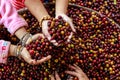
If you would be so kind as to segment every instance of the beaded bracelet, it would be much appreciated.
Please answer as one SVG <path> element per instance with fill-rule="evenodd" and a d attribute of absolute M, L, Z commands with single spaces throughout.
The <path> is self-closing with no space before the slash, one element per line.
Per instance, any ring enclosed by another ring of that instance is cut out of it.
<path fill-rule="evenodd" d="M 51 18 L 48 14 L 48 16 L 45 16 L 41 18 L 43 19 L 39 20 L 39 24 L 41 28 L 42 26 L 42 22 L 45 20 L 50 20 Z"/>
<path fill-rule="evenodd" d="M 28 33 L 26 33 L 20 40 L 20 41 L 17 45 L 16 49 L 15 50 L 16 56 L 19 56 L 20 55 L 22 51 L 25 46 L 28 39 L 31 38 L 32 41 L 32 35 Z"/>
<path fill-rule="evenodd" d="M 17 47 L 15 49 L 16 56 L 20 58 L 19 56 L 22 51 L 24 47 L 19 44 L 17 44 Z"/>
<path fill-rule="evenodd" d="M 28 39 L 31 38 L 32 40 L 32 35 L 28 33 L 27 33 L 21 38 L 19 43 L 23 46 L 25 46 Z"/>

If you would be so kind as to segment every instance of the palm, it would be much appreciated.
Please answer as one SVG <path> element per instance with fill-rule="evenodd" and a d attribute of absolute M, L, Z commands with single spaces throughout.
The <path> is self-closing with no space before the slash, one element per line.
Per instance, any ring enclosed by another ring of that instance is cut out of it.
<path fill-rule="evenodd" d="M 21 57 L 28 63 L 32 65 L 37 65 L 49 60 L 51 57 L 49 54 L 47 57 L 43 57 L 42 59 L 38 60 L 32 59 L 30 55 L 30 54 L 25 47 L 24 47 L 21 53 Z M 44 38 L 43 34 L 35 34 L 37 35 L 33 35 L 32 37 L 27 40 L 26 44 L 30 44 L 31 42 L 32 41 L 38 39 L 39 36 L 40 38 L 40 36 Z"/>

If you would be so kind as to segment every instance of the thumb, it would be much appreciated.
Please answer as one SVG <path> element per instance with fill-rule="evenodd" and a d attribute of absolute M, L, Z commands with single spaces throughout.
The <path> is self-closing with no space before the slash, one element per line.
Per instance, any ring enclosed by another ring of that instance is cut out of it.
<path fill-rule="evenodd" d="M 40 37 L 44 38 L 44 35 L 39 33 L 37 34 L 36 34 L 32 36 L 27 40 L 26 44 L 28 44 L 32 42 L 34 40 L 38 39 Z"/>
<path fill-rule="evenodd" d="M 39 38 L 40 37 L 44 38 L 44 35 L 40 33 L 36 34 L 32 36 L 32 40 L 35 40 Z"/>
<path fill-rule="evenodd" d="M 72 20 L 68 21 L 68 24 L 69 22 L 71 29 L 74 31 L 72 32 L 76 32 L 76 31 L 72 22 Z"/>
<path fill-rule="evenodd" d="M 51 38 L 51 37 L 48 31 L 48 24 L 47 26 L 48 21 L 43 21 L 42 26 L 42 31 L 44 34 L 48 39 L 49 41 Z"/>
<path fill-rule="evenodd" d="M 67 40 L 67 42 L 70 42 L 71 37 L 72 39 L 73 33 L 74 32 L 71 32 Z"/>
<path fill-rule="evenodd" d="M 33 63 L 33 61 L 29 53 L 26 48 L 23 48 L 22 53 L 21 51 L 21 56 L 26 62 L 30 64 L 32 61 Z"/>
<path fill-rule="evenodd" d="M 56 46 L 59 44 L 55 41 L 57 40 L 51 40 L 52 37 L 51 36 L 48 31 L 48 24 L 47 26 L 48 21 L 43 21 L 42 30 L 43 33 L 48 40 Z"/>

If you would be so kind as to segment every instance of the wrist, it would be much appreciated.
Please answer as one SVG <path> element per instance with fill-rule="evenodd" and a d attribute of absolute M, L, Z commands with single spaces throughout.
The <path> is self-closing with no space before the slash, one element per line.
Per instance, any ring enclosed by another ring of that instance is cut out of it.
<path fill-rule="evenodd" d="M 20 45 L 24 47 L 27 43 L 27 41 L 32 40 L 32 34 L 31 34 L 27 32 L 28 33 L 24 34 L 20 40 L 20 41 L 17 45 L 17 46 Z"/>
<path fill-rule="evenodd" d="M 57 17 L 61 15 L 65 15 L 67 14 L 62 12 L 60 13 L 60 11 L 58 14 L 57 12 L 55 16 Z"/>
<path fill-rule="evenodd" d="M 58 18 L 58 16 L 65 17 L 66 17 L 66 14 L 64 13 L 59 13 L 58 15 L 57 13 L 55 17 Z"/>
<path fill-rule="evenodd" d="M 8 56 L 16 56 L 15 50 L 17 46 L 11 44 L 9 48 L 9 52 Z"/>
<path fill-rule="evenodd" d="M 26 28 L 25 30 L 24 26 L 20 28 L 15 32 L 15 35 L 20 39 L 27 33 Z"/>

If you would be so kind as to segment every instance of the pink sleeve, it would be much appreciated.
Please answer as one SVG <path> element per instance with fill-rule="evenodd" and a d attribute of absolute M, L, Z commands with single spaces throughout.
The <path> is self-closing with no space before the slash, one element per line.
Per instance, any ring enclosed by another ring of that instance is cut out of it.
<path fill-rule="evenodd" d="M 25 7 L 24 2 L 26 0 L 9 0 L 16 9 L 18 10 Z"/>
<path fill-rule="evenodd" d="M 8 54 L 10 44 L 11 43 L 3 40 L 0 40 L 0 63 L 6 63 L 7 62 Z"/>
<path fill-rule="evenodd" d="M 15 31 L 21 27 L 25 26 L 29 26 L 28 25 L 24 19 L 19 16 L 16 10 L 10 3 L 8 0 L 0 0 L 0 14 L 2 18 L 1 17 L 0 24 L 4 24 L 4 25 L 11 34 L 14 34 Z"/>

